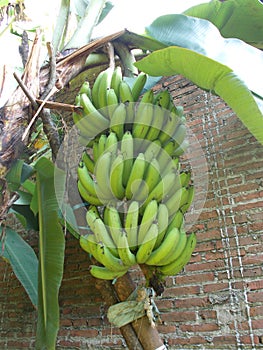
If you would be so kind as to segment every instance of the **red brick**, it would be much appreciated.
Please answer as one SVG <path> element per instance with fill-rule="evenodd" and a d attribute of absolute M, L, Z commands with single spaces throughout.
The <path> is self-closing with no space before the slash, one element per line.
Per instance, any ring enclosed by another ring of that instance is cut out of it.
<path fill-rule="evenodd" d="M 250 307 L 250 316 L 252 317 L 259 316 L 263 316 L 263 306 L 259 305 L 261 306 L 258 306 Z"/>
<path fill-rule="evenodd" d="M 97 329 L 87 329 L 89 328 L 85 329 L 70 330 L 70 337 L 81 337 L 90 338 L 94 337 L 94 338 L 98 336 L 98 334 L 99 334 Z"/>
<path fill-rule="evenodd" d="M 203 287 L 205 293 L 208 293 L 222 291 L 228 290 L 229 284 L 227 283 L 211 283 L 209 284 L 205 284 Z"/>
<path fill-rule="evenodd" d="M 236 344 L 236 337 L 233 335 L 222 335 L 218 336 L 215 336 L 213 339 L 213 344 L 217 346 L 218 344 L 218 346 L 222 346 L 224 344 Z"/>
<path fill-rule="evenodd" d="M 207 342 L 204 337 L 198 336 L 192 336 L 188 337 L 184 337 L 186 338 L 181 337 L 171 338 L 168 339 L 168 344 L 171 346 L 175 345 L 178 349 L 178 345 L 187 345 L 192 344 L 190 345 L 198 344 L 196 345 L 207 343 Z"/>
<path fill-rule="evenodd" d="M 176 277 L 176 283 L 181 284 L 190 284 L 203 282 L 212 281 L 214 280 L 214 273 L 212 272 L 208 272 L 206 273 L 197 273 L 193 275 L 177 276 Z"/>
<path fill-rule="evenodd" d="M 256 281 L 251 281 L 247 283 L 247 286 L 251 291 L 263 289 L 263 280 L 258 280 Z"/>
<path fill-rule="evenodd" d="M 248 295 L 248 301 L 252 303 L 263 302 L 263 292 L 253 291 L 255 292 L 249 292 Z"/>
<path fill-rule="evenodd" d="M 193 298 L 177 299 L 175 301 L 175 305 L 178 309 L 181 308 L 199 307 L 203 307 L 209 304 L 208 298 L 206 297 L 191 297 Z"/>
<path fill-rule="evenodd" d="M 162 313 L 162 315 L 161 317 L 163 322 L 185 322 L 194 321 L 196 320 L 196 316 L 195 312 L 191 311 L 172 311 L 168 313 Z"/>
<path fill-rule="evenodd" d="M 195 272 L 202 271 L 212 271 L 220 269 L 225 269 L 225 264 L 223 260 L 218 260 L 220 259 L 213 261 L 208 261 L 204 263 L 200 263 L 190 264 L 186 265 L 185 269 L 187 273 L 197 271 Z"/>
<path fill-rule="evenodd" d="M 188 324 L 180 325 L 180 329 L 184 332 L 192 332 L 196 333 L 203 332 L 209 332 L 219 330 L 219 326 L 217 324 L 207 323 L 201 323 L 203 324 L 194 325 Z"/>
<path fill-rule="evenodd" d="M 195 285 L 189 286 L 178 286 L 180 285 L 164 290 L 163 297 L 170 297 L 183 296 L 187 295 L 188 296 L 192 295 L 196 295 L 200 293 L 200 286 Z"/>

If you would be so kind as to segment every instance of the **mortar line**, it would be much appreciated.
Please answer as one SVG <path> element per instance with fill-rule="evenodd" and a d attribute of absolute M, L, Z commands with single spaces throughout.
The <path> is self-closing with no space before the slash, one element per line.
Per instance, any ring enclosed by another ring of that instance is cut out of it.
<path fill-rule="evenodd" d="M 244 275 L 244 271 L 241 254 L 238 234 L 235 220 L 235 216 L 233 210 L 233 206 L 235 205 L 235 201 L 233 197 L 229 191 L 227 180 L 228 171 L 225 167 L 225 163 L 224 156 L 222 150 L 222 143 L 219 136 L 220 136 L 219 128 L 220 128 L 213 104 L 212 105 L 212 112 L 213 120 L 216 124 L 216 131 L 218 136 L 219 152 L 223 166 L 224 182 L 227 194 L 228 201 L 230 205 L 229 208 L 230 216 L 232 224 L 236 246 L 237 255 L 239 264 L 239 268 L 242 281 L 243 290 L 243 294 L 244 298 L 248 324 L 249 328 L 249 334 L 251 342 L 252 349 L 255 349 L 255 345 L 254 341 L 252 324 L 250 316 L 250 306 L 248 302 L 247 289 L 245 284 Z M 223 215 L 224 222 L 226 231 L 227 231 L 226 217 L 227 216 Z M 235 282 L 234 270 L 232 269 L 234 280 Z M 231 264 L 232 264 L 231 250 L 230 250 Z M 218 180 L 218 186 L 220 186 L 219 178 Z M 229 236 L 228 238 L 228 244 L 229 242 Z M 224 206 L 222 202 L 223 208 Z M 211 93 L 210 96 L 211 99 Z M 225 215 L 225 209 L 224 212 Z M 230 243 L 229 246 L 230 249 Z"/>
<path fill-rule="evenodd" d="M 219 223 L 221 222 L 224 229 L 220 226 L 220 230 L 221 240 L 224 248 L 225 263 L 228 281 L 229 290 L 229 294 L 231 307 L 234 307 L 236 301 L 234 296 L 232 283 L 235 281 L 233 270 L 233 264 L 231 254 L 231 250 L 227 228 L 223 201 L 222 198 L 223 196 L 221 192 L 219 178 L 218 162 L 217 158 L 218 152 L 215 147 L 214 140 L 211 127 L 211 117 L 210 112 L 212 112 L 213 122 L 215 118 L 213 107 L 211 103 L 210 105 L 211 95 L 205 93 L 207 106 L 207 125 L 208 127 L 206 131 L 209 135 L 212 142 L 210 147 L 212 151 L 212 156 L 209 151 L 208 137 L 206 140 L 206 144 L 208 156 L 210 160 L 213 159 L 215 169 L 213 171 L 216 176 L 216 179 L 212 179 L 211 184 L 212 182 L 213 189 L 218 195 L 214 197 L 219 203 L 221 210 L 217 208 L 216 209 L 218 215 Z M 234 317 L 234 325 L 237 345 L 239 350 L 242 348 L 237 320 Z"/>

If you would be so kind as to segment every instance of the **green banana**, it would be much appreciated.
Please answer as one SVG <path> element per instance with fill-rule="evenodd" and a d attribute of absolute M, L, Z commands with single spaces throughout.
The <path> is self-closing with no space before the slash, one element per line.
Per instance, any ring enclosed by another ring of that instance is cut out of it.
<path fill-rule="evenodd" d="M 126 186 L 133 166 L 134 159 L 133 161 L 134 156 L 133 143 L 133 139 L 132 135 L 130 131 L 126 131 L 123 136 L 121 142 L 121 152 L 123 155 L 124 162 L 123 175 L 122 182 L 123 180 L 123 186 L 127 187 Z"/>
<path fill-rule="evenodd" d="M 139 107 L 141 103 L 144 104 L 153 104 L 154 102 L 154 95 L 153 90 L 149 89 L 151 90 L 148 90 L 143 94 L 141 99 L 140 102 Z"/>
<path fill-rule="evenodd" d="M 139 225 L 139 203 L 136 201 L 131 201 L 127 210 L 126 214 L 124 227 L 127 234 L 127 238 L 130 249 L 133 251 L 137 248 L 137 237 Z"/>
<path fill-rule="evenodd" d="M 153 117 L 153 108 L 154 108 L 152 104 L 145 104 L 142 108 L 138 107 L 138 111 L 136 113 L 133 126 L 132 133 L 134 138 L 145 139 L 147 133 L 151 126 L 151 124 Z"/>
<path fill-rule="evenodd" d="M 111 106 L 116 107 L 118 103 L 119 103 L 118 98 L 116 94 L 114 89 L 112 88 L 108 88 L 106 92 L 107 106 Z"/>
<path fill-rule="evenodd" d="M 98 206 L 104 205 L 103 204 L 103 200 L 100 198 L 93 196 L 85 189 L 80 181 L 78 181 L 77 184 L 80 195 L 87 203 L 92 204 Z"/>
<path fill-rule="evenodd" d="M 165 198 L 168 193 L 170 192 L 174 185 L 175 180 L 177 175 L 174 173 L 167 173 L 154 188 L 150 193 L 147 199 L 143 205 L 141 209 L 142 210 L 144 210 L 147 205 L 151 200 L 155 199 L 159 202 L 164 198 Z"/>
<path fill-rule="evenodd" d="M 165 276 L 173 276 L 179 273 L 190 260 L 193 252 L 195 248 L 197 242 L 195 233 L 192 233 L 191 235 L 187 237 L 187 241 L 184 249 L 180 256 L 175 260 L 169 264 L 167 265 L 162 266 L 158 268 L 158 271 Z"/>
<path fill-rule="evenodd" d="M 115 280 L 120 277 L 124 275 L 127 271 L 129 269 L 120 272 L 114 271 L 112 271 L 106 268 L 106 267 L 94 265 L 90 265 L 90 272 L 92 276 L 99 279 L 110 280 Z"/>
<path fill-rule="evenodd" d="M 105 267 L 112 271 L 116 271 L 119 272 L 123 271 L 127 271 L 127 266 L 125 266 L 120 258 L 118 258 L 112 254 L 109 248 L 105 245 L 99 242 L 97 246 L 97 254 L 98 260 L 95 256 L 96 260 L 97 260 L 102 263 Z"/>
<path fill-rule="evenodd" d="M 163 109 L 158 106 L 154 105 L 153 108 L 153 116 L 152 120 L 151 125 L 145 137 L 147 140 L 152 141 L 156 140 L 158 137 L 162 129 L 162 127 L 166 118 L 165 117 L 165 111 L 163 111 Z"/>
<path fill-rule="evenodd" d="M 171 96 L 168 90 L 164 90 L 157 94 L 157 96 L 155 98 L 154 103 L 165 109 L 168 109 L 171 101 Z"/>
<path fill-rule="evenodd" d="M 159 163 L 156 158 L 153 158 L 149 163 L 145 172 L 144 178 L 145 184 L 146 182 L 148 194 L 152 191 L 154 187 L 158 184 L 161 179 L 160 174 L 160 170 Z"/>
<path fill-rule="evenodd" d="M 89 96 L 90 100 L 92 98 L 91 94 L 91 90 L 90 85 L 88 81 L 85 81 L 82 85 L 80 89 L 79 94 L 85 93 L 85 94 Z"/>
<path fill-rule="evenodd" d="M 82 185 L 92 196 L 97 197 L 97 188 L 96 184 L 91 176 L 88 171 L 88 170 L 85 165 L 84 162 L 81 161 L 78 166 L 77 171 L 78 176 L 79 180 L 82 184 Z"/>
<path fill-rule="evenodd" d="M 192 185 L 188 187 L 188 193 L 187 200 L 185 204 L 181 206 L 180 210 L 184 213 L 189 209 L 193 201 L 195 193 L 195 190 L 193 185 Z"/>
<path fill-rule="evenodd" d="M 165 201 L 165 205 L 167 206 L 169 212 L 169 216 L 172 217 L 174 216 L 177 211 L 181 208 L 181 206 L 185 204 L 187 200 L 188 195 L 188 191 L 185 187 L 181 187 L 174 193 Z"/>
<path fill-rule="evenodd" d="M 137 252 L 136 255 L 136 260 L 138 264 L 142 264 L 146 262 L 152 252 L 153 249 L 158 235 L 158 226 L 156 223 L 152 223 L 152 224 L 147 232 L 147 233 L 144 238 L 144 239 L 139 247 Z"/>
<path fill-rule="evenodd" d="M 184 216 L 181 210 L 179 210 L 169 219 L 171 220 L 167 229 L 167 231 L 169 231 L 173 228 L 175 227 L 179 229 L 180 230 L 182 229 L 184 222 Z"/>
<path fill-rule="evenodd" d="M 103 218 L 105 223 L 109 228 L 110 233 L 113 240 L 116 246 L 118 245 L 118 241 L 121 234 L 122 235 L 124 229 L 122 224 L 119 211 L 114 206 L 110 205 L 109 205 L 104 209 Z"/>
<path fill-rule="evenodd" d="M 162 243 L 164 237 L 167 231 L 167 230 L 169 223 L 169 213 L 167 208 L 165 204 L 161 203 L 160 203 L 158 207 L 157 219 L 158 225 L 158 236 L 155 243 L 154 249 L 158 248 Z"/>
<path fill-rule="evenodd" d="M 112 239 L 112 238 L 105 225 L 102 219 L 100 218 L 96 218 L 92 224 L 93 226 L 92 232 L 93 231 L 97 240 L 97 242 L 102 242 L 110 251 L 115 257 L 118 257 L 118 251 L 115 244 Z"/>
<path fill-rule="evenodd" d="M 165 167 L 162 172 L 162 176 L 164 176 L 168 173 L 172 172 L 176 173 L 179 172 L 180 168 L 179 158 L 173 158 L 169 157 L 169 158 L 165 166 Z"/>
<path fill-rule="evenodd" d="M 161 266 L 165 265 L 167 260 L 176 248 L 180 239 L 180 231 L 176 228 L 174 228 L 168 232 L 167 233 L 164 237 L 162 242 L 160 246 L 152 252 L 148 259 L 147 258 L 146 264 L 150 265 Z"/>
<path fill-rule="evenodd" d="M 123 178 L 124 160 L 123 156 L 124 155 L 120 154 L 113 160 L 110 172 L 110 184 L 111 190 L 116 199 L 122 200 L 124 198 L 125 194 L 125 189 L 122 182 Z"/>
<path fill-rule="evenodd" d="M 96 163 L 99 157 L 99 153 L 98 140 L 96 139 L 93 144 L 93 157 L 94 163 L 96 166 Z M 94 169 L 95 171 L 95 168 Z"/>
<path fill-rule="evenodd" d="M 118 105 L 119 103 L 118 98 L 114 90 L 115 89 L 107 89 L 106 93 L 107 109 L 107 117 L 110 121 L 112 118 L 112 114 L 113 116 L 114 111 Z M 105 112 L 104 109 L 103 112 Z"/>
<path fill-rule="evenodd" d="M 131 252 L 127 238 L 126 232 L 123 232 L 122 235 L 119 236 L 118 244 L 117 249 L 118 247 L 118 252 L 119 256 L 123 263 L 125 265 L 130 267 L 136 264 L 136 256 Z"/>
<path fill-rule="evenodd" d="M 73 115 L 72 113 L 73 120 L 76 126 L 80 132 L 80 136 L 85 140 L 85 144 L 86 144 L 91 140 L 98 134 L 98 127 L 93 125 L 88 118 L 81 113 L 73 112 Z"/>
<path fill-rule="evenodd" d="M 171 263 L 177 259 L 178 259 L 180 255 L 181 255 L 185 248 L 187 241 L 187 235 L 185 231 L 181 229 L 180 234 L 179 240 L 175 248 L 172 252 L 165 260 L 165 264 L 163 266 Z"/>
<path fill-rule="evenodd" d="M 189 142 L 186 138 L 181 144 L 181 145 L 174 150 L 173 155 L 174 157 L 178 157 L 184 154 L 187 149 L 188 149 L 189 145 Z"/>
<path fill-rule="evenodd" d="M 87 152 L 88 151 L 84 151 L 82 155 L 82 160 L 89 172 L 93 174 L 94 172 L 95 164 L 93 160 Z"/>
<path fill-rule="evenodd" d="M 97 134 L 94 135 L 94 137 L 99 133 L 100 133 L 109 127 L 109 120 L 107 119 L 98 111 L 89 98 L 86 94 L 81 94 L 80 97 L 80 102 L 83 109 L 84 114 L 85 118 L 89 124 L 93 125 L 97 130 Z"/>
<path fill-rule="evenodd" d="M 140 224 L 138 231 L 138 245 L 141 245 L 144 240 L 146 236 L 148 231 L 152 224 L 156 219 L 158 211 L 158 204 L 156 200 L 153 200 L 149 202 L 145 208 Z"/>
<path fill-rule="evenodd" d="M 105 145 L 105 151 L 111 152 L 112 156 L 112 158 L 115 158 L 117 156 L 118 146 L 118 141 L 116 133 L 112 131 L 112 133 L 111 131 L 107 137 L 107 139 Z"/>
<path fill-rule="evenodd" d="M 94 223 L 98 218 L 99 220 L 100 216 L 98 210 L 96 206 L 92 205 L 93 206 L 90 206 L 86 213 L 86 219 L 87 223 L 91 230 L 95 235 L 95 237 L 97 241 L 97 243 L 100 239 L 96 234 L 94 231 Z"/>
<path fill-rule="evenodd" d="M 145 161 L 144 154 L 140 153 L 134 161 L 127 183 L 125 193 L 126 198 L 128 199 L 132 199 L 133 195 L 137 192 L 143 178 L 145 167 Z"/>
<path fill-rule="evenodd" d="M 175 150 L 182 145 L 183 141 L 185 140 L 187 129 L 185 125 L 186 124 L 180 124 L 176 129 L 172 137 L 174 140 L 174 142 Z"/>
<path fill-rule="evenodd" d="M 162 145 L 166 143 L 175 133 L 176 129 L 177 129 L 181 122 L 181 119 L 174 113 L 170 113 L 167 118 L 162 127 L 162 129 L 158 137 Z"/>
<path fill-rule="evenodd" d="M 187 187 L 189 184 L 191 180 L 191 172 L 189 171 L 183 171 L 185 172 L 181 172 L 179 176 L 180 178 L 181 187 Z"/>
<path fill-rule="evenodd" d="M 98 141 L 98 158 L 103 154 L 105 150 L 105 146 L 107 138 L 108 137 L 104 134 L 101 134 Z"/>
<path fill-rule="evenodd" d="M 82 249 L 89 254 L 90 254 L 100 263 L 99 258 L 97 255 L 97 242 L 94 234 L 87 234 L 89 235 L 81 236 L 80 237 L 79 241 Z"/>
<path fill-rule="evenodd" d="M 111 159 L 111 152 L 104 152 L 97 160 L 94 171 L 95 178 L 98 186 L 98 194 L 99 198 L 101 196 L 108 201 L 112 200 L 113 198 L 110 187 L 110 183 L 109 178 L 110 180 Z"/>
<path fill-rule="evenodd" d="M 134 82 L 131 88 L 131 92 L 133 97 L 133 101 L 137 101 L 138 100 L 141 93 L 146 83 L 147 79 L 147 75 L 145 73 L 141 72 L 137 77 Z"/>
<path fill-rule="evenodd" d="M 119 96 L 119 87 L 121 82 L 123 78 L 122 75 L 122 71 L 120 66 L 117 66 L 113 72 L 111 81 L 110 88 L 112 88 L 114 90 L 117 97 Z"/>
<path fill-rule="evenodd" d="M 100 78 L 97 85 L 97 82 L 96 84 L 97 78 L 93 86 L 92 91 L 92 99 L 94 102 L 95 107 L 98 109 L 102 109 L 107 106 L 107 90 L 111 88 L 110 87 L 113 71 L 111 67 L 110 67 L 105 70 L 99 74 Z"/>
<path fill-rule="evenodd" d="M 144 152 L 144 154 L 146 162 L 150 163 L 154 158 L 157 158 L 157 156 L 161 150 L 162 145 L 161 144 L 159 140 L 156 140 L 152 142 L 147 141 L 146 144 L 146 148 Z"/>
<path fill-rule="evenodd" d="M 124 103 L 130 102 L 134 102 L 134 100 L 130 86 L 126 82 L 122 80 L 119 86 L 119 100 Z"/>
<path fill-rule="evenodd" d="M 125 131 L 124 129 L 126 117 L 126 108 L 124 104 L 122 103 L 115 108 L 110 121 L 110 130 L 116 133 L 118 140 L 121 140 Z"/>

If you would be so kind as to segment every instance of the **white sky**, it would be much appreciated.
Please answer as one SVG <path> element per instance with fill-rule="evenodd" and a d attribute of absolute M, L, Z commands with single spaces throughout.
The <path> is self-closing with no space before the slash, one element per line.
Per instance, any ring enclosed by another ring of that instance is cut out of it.
<path fill-rule="evenodd" d="M 112 0 L 114 7 L 109 14 L 97 29 L 95 33 L 101 34 L 105 34 L 104 31 L 109 28 L 112 33 L 125 28 L 141 33 L 143 32 L 143 28 L 151 23 L 156 18 L 162 15 L 174 13 L 181 13 L 187 9 L 198 4 L 209 2 L 209 0 Z"/>

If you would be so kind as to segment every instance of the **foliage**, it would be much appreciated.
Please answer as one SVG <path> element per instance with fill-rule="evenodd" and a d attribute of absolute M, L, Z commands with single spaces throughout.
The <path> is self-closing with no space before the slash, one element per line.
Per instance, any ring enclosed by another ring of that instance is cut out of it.
<path fill-rule="evenodd" d="M 5 258 L 11 265 L 14 272 L 16 276 L 23 286 L 29 297 L 33 305 L 37 308 L 37 301 L 38 295 L 37 291 L 38 275 L 38 260 L 34 251 L 17 232 L 8 227 L 4 229 L 0 229 L 0 234 L 2 234 L 2 238 L 0 241 L 2 243 L 3 249 L 1 256 Z"/>
<path fill-rule="evenodd" d="M 263 48 L 263 8 L 261 2 L 253 0 L 229 0 L 225 1 L 213 0 L 208 3 L 197 5 L 185 11 L 184 14 L 195 17 L 206 19 L 213 23 L 220 31 L 222 35 L 227 38 L 231 38 L 236 37 L 258 48 Z"/>
<path fill-rule="evenodd" d="M 63 273 L 64 255 L 65 244 L 63 231 L 58 219 L 58 206 L 55 194 L 54 183 L 54 166 L 52 162 L 43 157 L 35 164 L 36 174 L 36 194 L 38 199 L 39 221 L 39 267 L 38 290 L 38 312 L 37 335 L 36 349 L 42 349 L 46 347 L 49 349 L 55 349 L 56 337 L 59 326 L 59 314 L 58 295 Z"/>
<path fill-rule="evenodd" d="M 233 72 L 230 68 L 195 52 L 187 49 L 176 47 L 168 47 L 168 48 L 156 51 L 152 53 L 135 64 L 139 69 L 149 74 L 158 76 L 163 75 L 169 76 L 170 75 L 181 74 L 202 88 L 213 92 L 222 97 L 236 113 L 242 121 L 259 141 L 263 144 L 263 120 L 262 115 L 252 95 L 244 84 Z M 194 71 L 191 67 L 195 67 Z"/>

